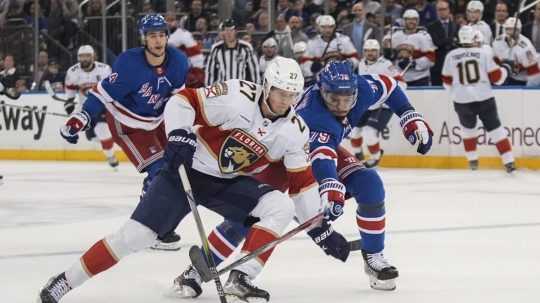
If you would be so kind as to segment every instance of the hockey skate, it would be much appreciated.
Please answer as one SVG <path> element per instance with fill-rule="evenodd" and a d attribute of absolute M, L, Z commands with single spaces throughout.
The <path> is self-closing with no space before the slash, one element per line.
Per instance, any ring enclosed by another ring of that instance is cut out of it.
<path fill-rule="evenodd" d="M 40 292 L 36 303 L 56 303 L 67 293 L 72 289 L 67 280 L 65 276 L 65 272 L 51 278 Z"/>
<path fill-rule="evenodd" d="M 253 285 L 250 278 L 244 273 L 240 271 L 236 270 L 232 270 L 226 283 L 224 287 L 224 291 L 227 296 L 227 299 L 231 302 L 239 301 L 240 302 L 259 303 L 268 302 L 270 298 L 270 294 L 268 292 Z"/>
<path fill-rule="evenodd" d="M 119 162 L 117 158 L 113 155 L 113 156 L 107 158 L 107 161 L 110 167 L 111 167 L 115 170 L 117 170 L 119 165 Z"/>
<path fill-rule="evenodd" d="M 156 242 L 151 248 L 155 250 L 175 251 L 180 250 L 181 246 L 181 237 L 173 231 L 166 234 L 162 237 L 158 237 L 158 238 Z"/>
<path fill-rule="evenodd" d="M 178 296 L 182 298 L 195 298 L 199 296 L 202 292 L 201 286 L 202 282 L 201 278 L 197 270 L 191 264 L 187 269 L 173 281 L 173 292 Z"/>
<path fill-rule="evenodd" d="M 384 257 L 382 252 L 378 253 L 371 254 L 361 251 L 365 262 L 364 271 L 368 276 L 370 280 L 370 287 L 377 290 L 385 290 L 390 291 L 396 289 L 395 279 L 399 276 L 398 270 L 394 266 L 390 265 Z"/>
<path fill-rule="evenodd" d="M 479 170 L 478 169 L 479 165 L 479 161 L 477 160 L 472 160 L 470 161 L 469 162 L 469 168 L 473 171 Z"/>
<path fill-rule="evenodd" d="M 508 163 L 504 165 L 506 172 L 510 174 L 511 173 L 512 173 L 517 170 L 516 169 L 515 162 L 512 162 Z"/>

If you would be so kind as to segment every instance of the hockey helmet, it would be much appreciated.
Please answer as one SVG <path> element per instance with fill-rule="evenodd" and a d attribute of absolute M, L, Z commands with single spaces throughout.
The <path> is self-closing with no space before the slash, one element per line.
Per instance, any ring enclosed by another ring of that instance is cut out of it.
<path fill-rule="evenodd" d="M 169 35 L 168 27 L 165 19 L 162 15 L 158 14 L 149 14 L 141 18 L 139 22 L 139 33 L 143 36 L 150 32 L 164 32 Z"/>
<path fill-rule="evenodd" d="M 514 29 L 514 28 L 520 31 L 522 27 L 522 24 L 520 20 L 514 17 L 510 17 L 504 22 L 503 27 L 505 29 Z"/>
<path fill-rule="evenodd" d="M 468 11 L 480 11 L 482 14 L 484 10 L 484 6 L 482 2 L 481 1 L 473 0 L 468 3 L 466 9 Z"/>
<path fill-rule="evenodd" d="M 316 22 L 318 26 L 335 26 L 336 23 L 334 18 L 330 15 L 322 15 L 317 18 Z"/>
<path fill-rule="evenodd" d="M 83 45 L 78 49 L 77 56 L 79 56 L 83 54 L 89 54 L 93 56 L 94 56 L 95 53 L 93 47 L 89 45 Z"/>
<path fill-rule="evenodd" d="M 412 9 L 407 9 L 404 13 L 403 15 L 403 19 L 413 18 L 417 19 L 421 18 L 419 16 L 419 14 L 416 10 Z"/>
<path fill-rule="evenodd" d="M 343 60 L 341 61 L 330 61 L 318 75 L 317 84 L 323 97 L 325 103 L 329 108 L 334 107 L 337 102 L 336 95 L 347 96 L 346 103 L 347 101 L 347 112 L 355 106 L 357 97 L 358 89 L 358 75 L 353 70 L 352 64 L 347 60 Z"/>
<path fill-rule="evenodd" d="M 475 40 L 477 36 L 477 31 L 471 26 L 466 25 L 461 27 L 458 33 L 459 43 L 463 45 L 472 44 L 470 45 L 474 44 Z"/>
<path fill-rule="evenodd" d="M 295 54 L 298 53 L 304 53 L 306 50 L 307 46 L 306 42 L 300 41 L 296 43 L 295 43 L 293 47 L 293 51 Z"/>
<path fill-rule="evenodd" d="M 380 50 L 380 46 L 378 41 L 375 39 L 368 39 L 364 42 L 363 49 L 364 50 Z"/>

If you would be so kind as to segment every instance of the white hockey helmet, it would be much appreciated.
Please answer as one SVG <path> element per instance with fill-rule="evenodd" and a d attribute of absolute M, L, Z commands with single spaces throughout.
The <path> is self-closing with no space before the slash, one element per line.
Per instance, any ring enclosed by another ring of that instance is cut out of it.
<path fill-rule="evenodd" d="M 330 15 L 322 15 L 318 17 L 317 16 L 316 22 L 318 26 L 335 26 L 336 23 L 334 18 Z"/>
<path fill-rule="evenodd" d="M 275 87 L 286 91 L 300 94 L 303 92 L 304 82 L 304 78 L 300 67 L 296 60 L 279 56 L 278 56 L 269 62 L 264 74 L 263 85 L 267 97 L 271 87 Z"/>
<path fill-rule="evenodd" d="M 377 40 L 375 39 L 368 39 L 364 42 L 363 49 L 364 50 L 380 50 L 380 46 Z"/>
<path fill-rule="evenodd" d="M 477 0 L 473 0 L 468 3 L 466 9 L 468 11 L 480 11 L 482 14 L 484 10 L 484 6 L 482 2 Z"/>
<path fill-rule="evenodd" d="M 262 47 L 277 47 L 278 45 L 276 40 L 272 37 L 271 37 L 267 39 L 262 43 Z"/>
<path fill-rule="evenodd" d="M 477 31 L 472 27 L 468 25 L 466 25 L 461 27 L 458 33 L 459 43 L 463 45 L 464 44 L 474 44 L 475 40 L 475 38 L 477 35 Z"/>
<path fill-rule="evenodd" d="M 521 20 L 514 17 L 510 17 L 504 22 L 503 27 L 505 29 L 513 29 L 515 28 L 519 31 L 517 32 L 521 31 L 522 25 Z"/>
<path fill-rule="evenodd" d="M 302 41 L 298 41 L 300 42 L 295 43 L 293 47 L 293 52 L 296 53 L 304 53 L 306 51 L 307 47 L 307 43 Z"/>
<path fill-rule="evenodd" d="M 411 18 L 420 19 L 419 14 L 416 10 L 412 9 L 408 9 L 404 12 L 403 17 L 403 19 Z"/>
<path fill-rule="evenodd" d="M 89 45 L 83 45 L 78 49 L 77 56 L 80 56 L 82 54 L 91 54 L 93 57 L 95 53 L 93 47 Z"/>

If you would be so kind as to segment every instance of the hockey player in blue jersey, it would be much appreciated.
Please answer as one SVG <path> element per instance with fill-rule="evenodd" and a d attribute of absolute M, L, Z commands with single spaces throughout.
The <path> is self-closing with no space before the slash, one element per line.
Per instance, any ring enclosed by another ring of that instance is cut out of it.
<path fill-rule="evenodd" d="M 310 151 L 313 173 L 319 184 L 319 191 L 326 206 L 325 210 L 327 219 L 322 226 L 308 231 L 309 235 L 325 253 L 343 261 L 347 260 L 349 253 L 349 247 L 345 238 L 333 229 L 330 223 L 342 215 L 345 196 L 354 197 L 358 205 L 356 213 L 357 224 L 362 240 L 362 254 L 365 261 L 365 271 L 369 278 L 371 287 L 380 290 L 393 290 L 398 273 L 397 269 L 389 263 L 383 255 L 385 228 L 385 193 L 383 183 L 376 170 L 367 168 L 340 145 L 363 114 L 371 105 L 384 102 L 400 117 L 400 122 L 405 136 L 410 143 L 417 146 L 417 151 L 423 155 L 431 149 L 433 133 L 421 114 L 416 111 L 394 79 L 381 75 L 358 76 L 354 73 L 350 64 L 345 61 L 333 61 L 326 66 L 319 75 L 317 83 L 305 90 L 302 101 L 297 107 L 297 112 L 304 119 L 310 130 Z M 232 253 L 242 240 L 246 232 L 246 227 L 227 219 L 209 234 L 209 242 L 216 264 L 220 263 Z M 183 297 L 198 297 L 202 292 L 200 275 L 192 265 L 175 279 L 173 288 L 177 294 Z M 287 178 L 282 168 L 277 166 L 272 170 L 268 169 L 256 178 L 277 188 L 286 189 Z M 315 212 L 318 205 L 314 200 L 313 207 Z"/>
<path fill-rule="evenodd" d="M 163 113 L 165 105 L 170 96 L 174 94 L 184 87 L 188 66 L 187 57 L 175 48 L 167 46 L 169 32 L 164 18 L 160 15 L 146 15 L 139 21 L 139 29 L 144 46 L 127 50 L 119 56 L 113 67 L 112 74 L 103 80 L 92 90 L 84 104 L 82 110 L 69 117 L 60 131 L 63 138 L 73 144 L 77 143 L 80 132 L 90 128 L 104 112 L 107 122 L 115 143 L 119 145 L 139 172 L 148 174 L 143 183 L 143 193 L 162 165 L 163 149 L 167 141 L 163 123 Z M 180 237 L 172 231 L 166 235 L 162 236 L 154 248 L 174 250 L 179 249 Z"/>

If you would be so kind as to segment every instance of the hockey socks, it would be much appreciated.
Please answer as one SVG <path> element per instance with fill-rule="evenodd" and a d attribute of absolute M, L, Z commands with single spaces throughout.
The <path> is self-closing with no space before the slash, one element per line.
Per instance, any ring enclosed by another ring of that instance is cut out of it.
<path fill-rule="evenodd" d="M 356 215 L 357 223 L 361 238 L 362 238 L 363 250 L 369 253 L 381 252 L 384 248 L 385 228 L 385 213 L 384 202 L 380 203 L 375 205 L 359 205 Z"/>
<path fill-rule="evenodd" d="M 488 133 L 490 138 L 495 144 L 498 151 L 501 157 L 503 164 L 508 164 L 514 162 L 514 158 L 510 142 L 507 137 L 506 132 L 502 126 L 493 130 Z"/>
<path fill-rule="evenodd" d="M 208 237 L 208 240 L 214 261 L 216 266 L 218 265 L 231 255 L 232 253 L 244 238 L 249 230 L 243 224 L 230 221 L 226 220 L 211 231 Z"/>

